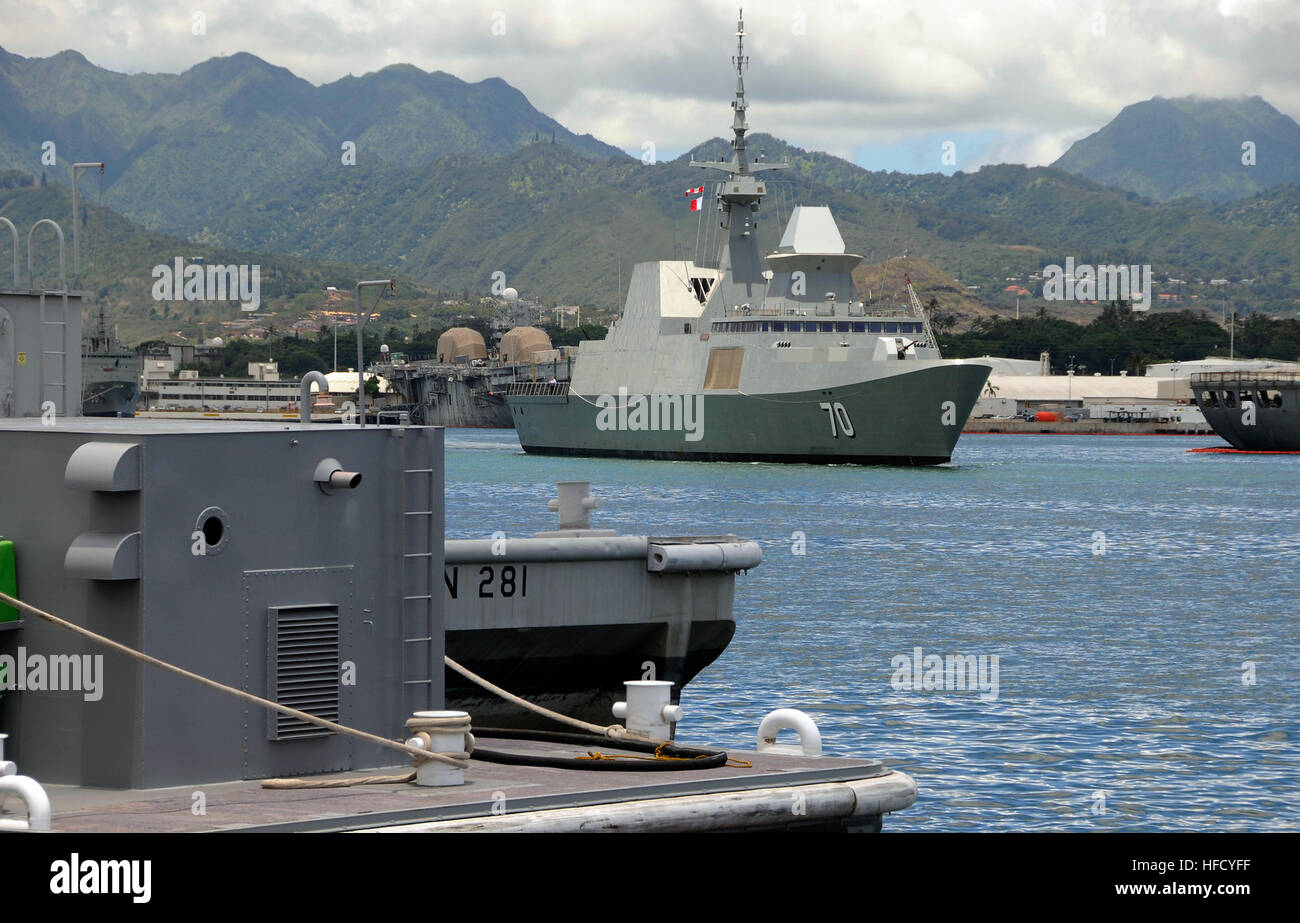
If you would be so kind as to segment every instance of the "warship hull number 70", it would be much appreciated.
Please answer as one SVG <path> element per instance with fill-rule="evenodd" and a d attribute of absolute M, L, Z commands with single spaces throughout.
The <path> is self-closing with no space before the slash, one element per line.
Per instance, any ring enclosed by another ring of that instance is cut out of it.
<path fill-rule="evenodd" d="M 722 240 L 713 266 L 678 260 L 641 263 L 633 270 L 624 310 L 605 340 L 582 343 L 570 382 L 511 384 L 507 398 L 522 447 L 530 453 L 700 460 L 927 465 L 949 462 L 955 445 L 991 369 L 982 363 L 942 360 L 927 319 L 915 299 L 911 312 L 875 313 L 859 299 L 851 273 L 862 257 L 849 253 L 828 207 L 794 207 L 776 252 L 761 256 L 756 235 L 759 205 L 767 191 L 763 174 L 788 166 L 748 158 L 744 75 L 743 20 L 739 21 L 731 160 L 694 162 L 690 165 L 723 174 L 714 191 Z"/>

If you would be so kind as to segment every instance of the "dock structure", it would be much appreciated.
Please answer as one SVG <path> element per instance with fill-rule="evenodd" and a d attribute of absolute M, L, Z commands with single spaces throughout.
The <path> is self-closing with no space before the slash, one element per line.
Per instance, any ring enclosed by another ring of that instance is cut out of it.
<path fill-rule="evenodd" d="M 729 750 L 737 765 L 714 769 L 672 772 L 624 772 L 543 768 L 472 761 L 464 785 L 438 788 L 399 783 L 358 785 L 336 788 L 266 789 L 252 781 L 149 790 L 97 790 L 49 784 L 55 831 L 128 833 L 245 831 L 252 832 L 357 832 L 406 833 L 497 832 L 699 832 L 787 830 L 878 832 L 885 814 L 907 808 L 916 800 L 915 780 L 874 760 L 799 757 Z M 532 755 L 583 756 L 581 747 L 513 740 L 501 746 Z M 202 792 L 204 814 L 194 813 L 195 792 Z M 358 776 L 311 776 L 318 782 Z M 617 745 L 600 751 L 605 755 L 618 754 Z"/>

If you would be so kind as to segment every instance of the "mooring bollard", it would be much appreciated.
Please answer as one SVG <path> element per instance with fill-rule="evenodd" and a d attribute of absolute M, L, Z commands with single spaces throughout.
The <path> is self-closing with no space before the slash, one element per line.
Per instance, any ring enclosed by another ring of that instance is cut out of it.
<path fill-rule="evenodd" d="M 683 716 L 681 706 L 671 704 L 671 689 L 674 684 L 669 681 L 647 680 L 625 681 L 627 701 L 614 703 L 613 712 L 615 717 L 625 719 L 625 725 L 629 731 L 645 733 L 652 738 L 663 740 L 668 739 L 671 729 L 670 725 L 681 720 Z"/>

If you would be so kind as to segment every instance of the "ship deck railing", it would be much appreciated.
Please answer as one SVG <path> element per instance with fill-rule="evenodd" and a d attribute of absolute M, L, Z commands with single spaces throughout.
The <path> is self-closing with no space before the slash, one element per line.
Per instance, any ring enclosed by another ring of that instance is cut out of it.
<path fill-rule="evenodd" d="M 1190 375 L 1191 386 L 1213 386 L 1245 385 L 1257 387 L 1261 385 L 1278 384 L 1294 385 L 1300 382 L 1300 371 L 1262 369 L 1254 371 L 1244 370 L 1225 372 L 1195 372 Z"/>
<path fill-rule="evenodd" d="M 808 317 L 820 318 L 835 317 L 897 319 L 915 319 L 915 315 L 908 309 L 867 309 L 854 305 L 843 305 L 812 304 L 802 309 L 751 308 L 747 310 L 742 306 L 729 307 L 724 310 L 724 316 L 728 318 L 793 318 L 798 319 Z"/>

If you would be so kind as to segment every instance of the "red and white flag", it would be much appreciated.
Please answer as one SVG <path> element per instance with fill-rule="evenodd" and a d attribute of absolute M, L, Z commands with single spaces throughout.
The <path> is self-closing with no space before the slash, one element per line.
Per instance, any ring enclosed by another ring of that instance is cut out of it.
<path fill-rule="evenodd" d="M 690 211 L 695 212 L 702 211 L 702 206 L 703 196 L 691 199 L 690 206 Z"/>
<path fill-rule="evenodd" d="M 684 192 L 686 196 L 702 196 L 704 189 L 704 185 L 696 188 L 688 189 Z"/>

